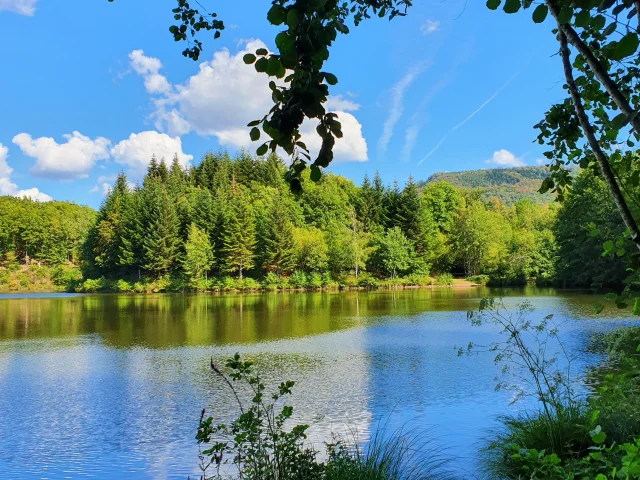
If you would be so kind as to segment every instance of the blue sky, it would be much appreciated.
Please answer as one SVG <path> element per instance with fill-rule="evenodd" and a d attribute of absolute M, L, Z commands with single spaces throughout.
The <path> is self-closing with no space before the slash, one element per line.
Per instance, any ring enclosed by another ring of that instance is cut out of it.
<path fill-rule="evenodd" d="M 216 11 L 227 26 L 220 40 L 205 39 L 205 51 L 197 63 L 182 57 L 183 44 L 175 43 L 168 31 L 175 0 L 142 1 L 65 0 L 63 8 L 56 0 L 0 0 L 0 27 L 6 40 L 0 44 L 2 67 L 0 87 L 0 194 L 25 195 L 74 201 L 97 207 L 114 176 L 123 169 L 134 182 L 139 181 L 151 154 L 170 157 L 177 152 L 183 164 L 195 164 L 207 150 L 251 148 L 245 124 L 266 112 L 270 105 L 266 78 L 241 63 L 242 54 L 263 44 L 271 48 L 277 29 L 267 24 L 265 17 L 270 2 L 253 0 L 239 2 L 204 0 L 200 2 Z M 336 161 L 330 169 L 360 183 L 364 174 L 379 171 L 385 182 L 404 181 L 410 174 L 421 180 L 436 172 L 536 163 L 543 157 L 532 126 L 539 121 L 549 105 L 563 97 L 560 64 L 554 54 L 557 48 L 549 24 L 535 25 L 528 14 L 512 15 L 488 10 L 482 1 L 418 1 L 406 18 L 367 21 L 336 41 L 327 70 L 339 76 L 328 105 L 342 118 L 345 139 L 336 144 Z M 307 125 L 307 143 L 312 147 L 318 142 Z"/>

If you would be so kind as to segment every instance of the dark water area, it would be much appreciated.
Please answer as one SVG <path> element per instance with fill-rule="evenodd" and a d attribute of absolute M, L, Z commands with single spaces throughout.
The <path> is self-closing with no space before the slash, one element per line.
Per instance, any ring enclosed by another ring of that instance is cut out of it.
<path fill-rule="evenodd" d="M 639 322 L 627 312 L 608 307 L 597 316 L 592 306 L 603 298 L 578 292 L 531 288 L 519 289 L 456 288 L 390 291 L 291 293 L 234 295 L 70 295 L 58 294 L 0 295 L 0 478 L 15 479 L 113 478 L 122 479 L 185 479 L 198 474 L 195 429 L 203 406 L 220 419 L 227 419 L 234 413 L 232 400 L 208 368 L 211 356 L 219 363 L 237 351 L 254 360 L 268 385 L 284 380 L 296 380 L 292 401 L 297 421 L 312 424 L 310 439 L 319 447 L 336 432 L 352 431 L 364 442 L 381 422 L 422 432 L 457 458 L 455 465 L 461 477 L 475 468 L 475 450 L 496 425 L 496 416 L 532 406 L 521 402 L 510 405 L 513 393 L 494 390 L 497 369 L 491 356 L 458 357 L 453 348 L 471 342 L 488 343 L 499 338 L 494 326 L 470 327 L 465 312 L 478 306 L 481 297 L 503 294 L 509 307 L 528 300 L 535 308 L 533 319 L 553 313 L 565 346 L 577 356 L 576 370 L 597 362 L 598 356 L 587 349 L 592 334 Z"/>

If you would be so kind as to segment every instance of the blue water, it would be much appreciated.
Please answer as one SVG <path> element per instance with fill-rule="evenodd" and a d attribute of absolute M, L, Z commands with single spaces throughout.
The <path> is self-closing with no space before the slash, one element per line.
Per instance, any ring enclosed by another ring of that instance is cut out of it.
<path fill-rule="evenodd" d="M 496 425 L 496 416 L 533 406 L 524 402 L 510 405 L 514 393 L 494 390 L 497 369 L 490 355 L 458 357 L 453 348 L 470 342 L 488 343 L 499 338 L 495 327 L 471 327 L 466 319 L 466 309 L 473 308 L 487 291 L 443 292 L 426 290 L 418 291 L 218 297 L 158 296 L 0 297 L 0 478 L 15 479 L 65 478 L 134 479 L 181 479 L 198 475 L 195 430 L 202 407 L 223 420 L 235 412 L 229 394 L 211 374 L 208 364 L 212 356 L 217 363 L 237 351 L 254 358 L 268 385 L 288 378 L 297 382 L 293 399 L 296 421 L 311 423 L 311 440 L 320 448 L 333 432 L 355 431 L 364 442 L 382 421 L 392 429 L 403 426 L 421 432 L 456 458 L 453 468 L 463 477 L 476 468 L 475 450 Z M 508 305 L 528 299 L 536 308 L 536 318 L 553 312 L 566 347 L 577 356 L 574 367 L 576 373 L 599 358 L 586 350 L 591 334 L 637 322 L 626 313 L 611 308 L 594 317 L 591 305 L 601 299 L 572 293 L 533 290 L 509 292 Z"/>

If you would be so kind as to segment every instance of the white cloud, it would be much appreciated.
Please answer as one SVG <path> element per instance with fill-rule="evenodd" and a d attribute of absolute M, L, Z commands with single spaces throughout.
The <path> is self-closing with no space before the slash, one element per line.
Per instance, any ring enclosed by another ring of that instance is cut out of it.
<path fill-rule="evenodd" d="M 233 148 L 256 148 L 260 143 L 252 143 L 249 136 L 248 123 L 264 116 L 272 106 L 271 92 L 268 86 L 269 79 L 266 75 L 257 73 L 253 66 L 244 64 L 243 56 L 260 48 L 267 48 L 261 40 L 242 41 L 243 49 L 233 55 L 227 48 L 215 52 L 212 60 L 200 64 L 199 71 L 182 83 L 161 88 L 150 88 L 148 79 L 153 75 L 157 75 L 162 63 L 158 59 L 147 57 L 139 49 L 129 55 L 132 68 L 145 79 L 145 85 L 149 94 L 155 94 L 154 101 L 155 111 L 152 116 L 155 120 L 156 128 L 174 137 L 193 131 L 202 136 L 215 136 L 221 145 Z M 354 116 L 345 112 L 358 110 L 359 105 L 339 95 L 328 98 L 327 107 L 329 111 L 339 112 L 342 120 L 344 137 L 336 142 L 334 154 L 337 161 L 365 161 L 367 157 L 366 141 L 362 136 L 362 127 Z M 321 144 L 315 130 L 315 122 L 308 122 L 300 128 L 309 146 Z"/>
<path fill-rule="evenodd" d="M 343 138 L 337 139 L 333 149 L 334 157 L 334 162 L 344 162 L 348 161 L 365 162 L 368 158 L 368 150 L 366 142 L 362 134 L 362 126 L 352 114 L 341 111 L 335 111 L 342 126 Z M 317 155 L 320 149 L 322 143 L 321 139 L 315 131 L 318 122 L 307 121 L 301 128 L 302 141 L 306 144 L 312 155 Z"/>
<path fill-rule="evenodd" d="M 186 166 L 194 157 L 186 154 L 182 151 L 182 140 L 178 137 L 172 137 L 168 135 L 154 131 L 146 131 L 138 134 L 132 133 L 128 139 L 120 142 L 111 149 L 111 154 L 116 162 L 130 167 L 134 176 L 142 175 L 154 154 L 158 159 L 164 158 L 169 163 L 176 153 L 182 166 Z"/>
<path fill-rule="evenodd" d="M 413 149 L 417 140 L 418 135 L 420 131 L 420 125 L 415 124 L 408 127 L 405 132 L 405 141 L 402 152 L 402 157 L 407 160 L 410 159 Z"/>
<path fill-rule="evenodd" d="M 36 159 L 36 163 L 30 171 L 35 175 L 63 180 L 71 180 L 77 178 L 85 178 L 96 162 L 109 157 L 108 149 L 110 141 L 100 136 L 93 140 L 75 131 L 71 134 L 62 135 L 66 139 L 66 143 L 58 144 L 53 138 L 45 137 L 34 139 L 27 133 L 17 134 L 12 141 L 22 150 L 23 154 Z"/>
<path fill-rule="evenodd" d="M 536 164 L 540 166 L 545 165 L 546 165 L 550 162 L 546 159 L 543 159 L 539 158 L 537 159 L 536 160 Z"/>
<path fill-rule="evenodd" d="M 35 12 L 35 6 L 38 0 L 0 0 L 0 11 L 7 11 L 27 16 L 33 16 Z"/>
<path fill-rule="evenodd" d="M 346 99 L 341 95 L 336 95 L 334 96 L 329 96 L 326 101 L 325 106 L 328 110 L 333 111 L 341 111 L 345 112 L 350 111 L 357 111 L 360 107 L 360 105 L 348 99 Z"/>
<path fill-rule="evenodd" d="M 17 185 L 10 180 L 10 175 L 12 174 L 13 170 L 8 164 L 6 160 L 8 153 L 8 148 L 0 144 L 0 195 L 8 195 L 23 198 L 29 198 L 44 202 L 52 200 L 52 197 L 41 192 L 36 188 L 20 190 Z"/>
<path fill-rule="evenodd" d="M 502 150 L 495 151 L 491 159 L 485 161 L 485 163 L 490 164 L 494 164 L 500 166 L 513 167 L 520 166 L 524 166 L 525 164 L 521 158 L 516 156 L 512 153 L 504 149 L 500 149 Z"/>
<path fill-rule="evenodd" d="M 378 143 L 378 150 L 379 154 L 385 154 L 387 149 L 388 144 L 393 134 L 394 127 L 401 118 L 404 108 L 403 101 L 405 91 L 421 72 L 420 68 L 414 66 L 392 87 L 391 100 L 391 107 L 388 115 L 383 127 L 383 131 Z"/>
<path fill-rule="evenodd" d="M 420 30 L 421 34 L 424 35 L 428 35 L 433 33 L 439 30 L 440 25 L 439 21 L 430 20 L 428 19 L 421 25 Z"/>
<path fill-rule="evenodd" d="M 153 94 L 168 94 L 171 90 L 171 86 L 168 81 L 163 75 L 159 74 L 159 70 L 163 67 L 159 59 L 145 56 L 143 50 L 134 50 L 129 55 L 130 64 L 136 73 L 144 77 L 145 87 L 148 93 Z"/>
<path fill-rule="evenodd" d="M 108 194 L 112 187 L 113 182 L 116 180 L 117 176 L 100 176 L 97 180 L 97 184 L 88 192 L 93 193 L 100 193 L 102 197 Z"/>

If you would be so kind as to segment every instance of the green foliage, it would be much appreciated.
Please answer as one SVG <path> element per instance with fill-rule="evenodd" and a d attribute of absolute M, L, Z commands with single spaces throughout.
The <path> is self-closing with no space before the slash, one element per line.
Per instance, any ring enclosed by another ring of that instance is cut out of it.
<path fill-rule="evenodd" d="M 327 446 L 326 461 L 320 462 L 317 451 L 306 444 L 308 425 L 296 424 L 293 419 L 294 408 L 284 403 L 295 385 L 293 381 L 284 381 L 270 393 L 253 364 L 236 355 L 225 363 L 228 374 L 211 361 L 211 368 L 220 385 L 229 390 L 236 402 L 238 416 L 229 422 L 220 423 L 211 416 L 205 418 L 206 411 L 202 410 L 196 437 L 200 450 L 200 467 L 203 479 L 213 480 L 233 477 L 251 480 L 418 480 L 431 480 L 452 478 L 447 471 L 449 461 L 435 448 L 415 434 L 406 434 L 400 430 L 388 435 L 384 426 L 375 432 L 364 451 L 356 437 L 352 439 L 337 437 Z M 246 399 L 246 391 L 250 400 Z"/>
<path fill-rule="evenodd" d="M 379 246 L 382 263 L 393 280 L 397 273 L 402 273 L 408 270 L 413 252 L 411 243 L 397 226 L 387 231 Z"/>
<path fill-rule="evenodd" d="M 437 276 L 435 280 L 435 284 L 441 286 L 449 286 L 453 285 L 453 276 L 450 274 L 440 274 L 442 275 Z"/>
<path fill-rule="evenodd" d="M 185 251 L 184 258 L 182 263 L 185 274 L 189 276 L 189 286 L 197 290 L 202 289 L 203 283 L 202 281 L 211 267 L 214 261 L 213 250 L 210 244 L 208 235 L 197 227 L 193 222 L 189 227 L 189 231 L 185 247 Z"/>
<path fill-rule="evenodd" d="M 526 199 L 536 203 L 549 203 L 553 201 L 553 197 L 549 194 L 541 195 L 538 191 L 543 181 L 548 175 L 547 167 L 543 166 L 520 167 L 478 170 L 458 172 L 437 173 L 432 175 L 424 182 L 418 182 L 418 187 L 425 190 L 435 187 L 442 181 L 445 186 L 450 185 L 464 189 L 481 189 L 483 199 L 488 200 L 493 197 L 497 197 L 504 204 L 511 205 L 520 200 Z"/>
<path fill-rule="evenodd" d="M 71 284 L 82 279 L 82 272 L 76 267 L 70 264 L 61 264 L 52 268 L 51 273 L 51 279 L 54 285 L 59 286 L 66 286 Z"/>
<path fill-rule="evenodd" d="M 626 230 L 622 221 L 616 213 L 612 198 L 605 183 L 590 171 L 586 170 L 576 177 L 571 194 L 569 194 L 558 213 L 554 229 L 555 238 L 558 246 L 557 259 L 557 280 L 569 286 L 619 286 L 627 276 L 626 267 L 630 265 L 630 254 L 624 252 L 622 256 L 602 256 L 603 245 L 606 241 L 619 236 Z M 629 241 L 625 241 L 626 248 L 625 252 L 631 252 Z"/>

